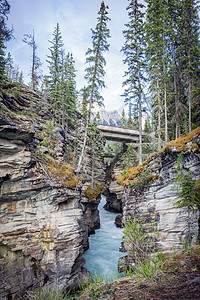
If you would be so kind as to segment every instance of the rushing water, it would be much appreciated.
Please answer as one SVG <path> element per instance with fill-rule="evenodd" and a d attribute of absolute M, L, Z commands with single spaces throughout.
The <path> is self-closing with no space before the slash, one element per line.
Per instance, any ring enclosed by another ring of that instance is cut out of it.
<path fill-rule="evenodd" d="M 89 242 L 90 248 L 84 253 L 84 257 L 86 260 L 85 266 L 94 279 L 95 272 L 99 277 L 109 278 L 107 279 L 110 280 L 112 276 L 116 277 L 118 258 L 123 256 L 123 253 L 119 252 L 119 248 L 121 244 L 122 232 L 122 228 L 117 228 L 115 224 L 114 225 L 115 217 L 118 214 L 106 211 L 103 207 L 106 202 L 105 196 L 103 196 L 100 205 L 99 203 L 100 221 L 101 225 L 100 229 L 96 230 L 94 235 L 89 236 Z"/>

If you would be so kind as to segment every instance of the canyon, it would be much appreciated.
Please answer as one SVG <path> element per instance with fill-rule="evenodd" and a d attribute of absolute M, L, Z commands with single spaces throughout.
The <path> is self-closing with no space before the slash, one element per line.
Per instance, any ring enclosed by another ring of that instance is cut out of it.
<path fill-rule="evenodd" d="M 53 126 L 51 121 L 53 117 L 50 109 L 50 103 L 47 96 L 23 86 L 17 86 L 13 84 L 5 86 L 0 92 L 0 208 L 1 220 L 0 243 L 0 259 L 1 263 L 0 278 L 1 285 L 0 294 L 1 299 L 16 299 L 40 286 L 49 285 L 56 286 L 60 289 L 74 290 L 82 282 L 87 278 L 87 271 L 84 267 L 85 261 L 82 254 L 88 249 L 88 238 L 100 225 L 98 207 L 102 191 L 107 195 L 107 201 L 106 208 L 119 213 L 117 224 L 122 227 L 129 217 L 136 218 L 142 222 L 156 222 L 160 235 L 157 242 L 158 248 L 166 251 L 180 248 L 183 240 L 187 239 L 188 229 L 188 212 L 186 208 L 176 208 L 174 204 L 179 193 L 174 188 L 175 171 L 178 154 L 183 151 L 182 167 L 185 173 L 191 172 L 192 179 L 196 181 L 199 190 L 200 150 L 200 128 L 195 129 L 191 134 L 172 142 L 158 153 L 154 154 L 141 166 L 129 169 L 123 175 L 119 160 L 113 165 L 109 172 L 109 179 L 105 177 L 105 167 L 103 161 L 103 156 L 97 154 L 99 150 L 103 150 L 105 141 L 99 136 L 100 146 L 96 145 L 90 136 L 88 140 L 84 157 L 82 173 L 77 174 L 74 166 L 80 153 L 81 146 L 83 142 L 81 127 L 79 125 L 79 136 L 73 127 L 63 128 L 59 125 Z M 197 207 L 190 215 L 192 238 L 193 244 L 199 233 L 199 211 Z M 139 188 L 130 188 L 141 174 L 147 174 Z M 91 185 L 91 176 L 95 177 L 95 182 Z M 77 121 L 82 119 L 77 112 Z"/>

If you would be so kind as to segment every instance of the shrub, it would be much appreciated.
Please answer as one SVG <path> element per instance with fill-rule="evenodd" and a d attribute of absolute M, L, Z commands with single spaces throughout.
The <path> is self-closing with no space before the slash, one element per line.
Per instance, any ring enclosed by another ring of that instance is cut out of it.
<path fill-rule="evenodd" d="M 156 241 L 159 235 L 159 233 L 156 229 L 157 224 L 155 222 L 151 224 L 140 223 L 136 218 L 132 221 L 129 217 L 129 220 L 125 224 L 124 236 L 123 240 L 128 246 L 128 251 L 129 260 L 134 263 L 134 268 L 128 268 L 125 272 L 126 275 L 134 275 L 140 280 L 143 278 L 152 280 L 156 280 L 156 275 L 161 272 L 164 264 L 162 256 L 155 254 L 156 248 Z"/>

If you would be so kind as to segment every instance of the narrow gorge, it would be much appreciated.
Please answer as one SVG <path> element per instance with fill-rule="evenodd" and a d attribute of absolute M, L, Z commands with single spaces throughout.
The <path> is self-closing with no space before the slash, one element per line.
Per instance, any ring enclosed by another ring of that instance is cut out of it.
<path fill-rule="evenodd" d="M 143 164 L 129 169 L 123 172 L 119 158 L 108 168 L 106 173 L 102 155 L 105 139 L 97 132 L 98 143 L 89 137 L 86 146 L 82 171 L 76 174 L 76 166 L 83 142 L 83 131 L 81 131 L 81 116 L 77 113 L 76 119 L 80 122 L 79 135 L 73 126 L 64 128 L 58 125 L 53 126 L 51 121 L 53 118 L 48 97 L 44 94 L 36 92 L 25 86 L 10 84 L 3 86 L 0 92 L 0 205 L 1 223 L 0 242 L 1 278 L 0 299 L 17 299 L 36 288 L 48 285 L 71 291 L 77 288 L 88 277 L 83 255 L 89 246 L 88 237 L 100 227 L 100 223 L 98 207 L 102 192 L 107 196 L 106 210 L 118 212 L 115 223 L 121 228 L 129 218 L 136 218 L 142 222 L 156 222 L 160 235 L 157 244 L 158 249 L 166 250 L 180 249 L 183 241 L 187 239 L 188 231 L 188 221 L 191 225 L 192 244 L 200 233 L 199 211 L 197 207 L 189 216 L 186 208 L 176 208 L 174 204 L 179 193 L 175 190 L 176 165 L 179 152 L 183 153 L 181 166 L 185 173 L 190 172 L 192 179 L 196 181 L 196 190 L 199 196 L 200 178 L 200 126 L 189 134 L 169 143 L 164 149 L 148 158 Z M 93 177 L 95 182 L 90 182 Z"/>

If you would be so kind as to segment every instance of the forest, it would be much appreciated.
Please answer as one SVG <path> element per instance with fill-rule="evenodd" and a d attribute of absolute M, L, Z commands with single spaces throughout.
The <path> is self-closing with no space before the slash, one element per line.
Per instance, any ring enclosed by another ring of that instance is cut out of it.
<path fill-rule="evenodd" d="M 124 7 L 127 12 L 129 21 L 122 29 L 125 41 L 121 48 L 126 68 L 123 79 L 124 93 L 121 100 L 128 106 L 128 116 L 123 110 L 121 120 L 122 127 L 139 129 L 138 159 L 140 164 L 144 159 L 146 155 L 160 149 L 171 140 L 189 132 L 199 126 L 200 118 L 200 54 L 198 1 L 192 0 L 149 0 L 143 1 L 127 0 Z M 85 54 L 85 77 L 87 84 L 77 91 L 76 84 L 76 72 L 73 54 L 67 51 L 64 47 L 59 23 L 56 24 L 49 43 L 47 60 L 49 73 L 44 75 L 41 70 L 42 63 L 37 54 L 38 43 L 34 31 L 30 34 L 24 34 L 23 41 L 32 49 L 30 85 L 32 89 L 40 91 L 51 97 L 51 109 L 54 116 L 53 123 L 57 123 L 63 127 L 77 126 L 77 113 L 81 114 L 84 120 L 85 135 L 82 153 L 79 161 L 78 170 L 80 167 L 89 129 L 96 126 L 99 121 L 98 115 L 94 119 L 93 110 L 94 104 L 103 105 L 103 98 L 100 93 L 106 84 L 104 80 L 106 60 L 104 55 L 109 49 L 109 42 L 110 34 L 109 25 L 112 21 L 109 16 L 109 8 L 103 0 L 97 15 L 96 27 L 91 30 L 91 45 Z M 10 82 L 23 83 L 23 72 L 14 66 L 12 53 L 6 51 L 6 43 L 14 37 L 14 30 L 9 28 L 6 23 L 10 12 L 10 5 L 8 0 L 0 0 L 1 11 L 0 16 L 0 85 Z M 149 116 L 144 121 L 144 114 Z"/>
<path fill-rule="evenodd" d="M 9 18 L 16 0 L 0 0 L 0 217 L 1 221 L 0 242 L 0 283 L 0 298 L 4 300 L 17 299 L 37 300 L 50 299 L 108 299 L 112 300 L 131 299 L 200 299 L 200 172 L 200 63 L 199 8 L 197 0 L 100 0 L 94 17 L 94 26 L 91 30 L 84 58 L 84 84 L 78 89 L 78 70 L 74 54 L 64 44 L 62 28 L 62 18 L 49 30 L 51 38 L 45 42 L 46 48 L 41 50 L 46 54 L 47 71 L 42 71 L 43 63 L 39 55 L 40 46 L 36 28 L 24 34 L 20 42 L 24 47 L 21 55 L 25 56 L 25 47 L 32 55 L 26 70 L 17 67 L 14 60 L 15 54 L 8 51 L 8 45 L 15 37 L 15 27 L 9 26 Z M 112 50 L 111 3 L 116 6 L 123 3 L 127 21 L 120 29 L 124 40 L 118 52 L 122 55 L 123 72 L 121 102 L 124 108 L 121 112 L 120 126 L 111 128 L 117 131 L 118 137 L 102 135 L 100 114 L 95 109 L 104 105 L 103 93 L 107 85 L 106 76 L 109 54 Z M 97 238 L 95 251 L 85 259 L 86 251 L 92 248 L 89 238 L 96 235 L 98 229 L 103 229 L 102 242 Z M 106 257 L 108 262 L 121 253 L 110 282 L 108 281 L 107 262 L 100 260 Z M 116 236 L 115 229 L 123 230 L 123 236 L 114 250 Z M 112 216 L 104 230 L 105 219 L 101 218 L 100 209 Z M 44 8 L 50 2 L 56 7 L 61 1 L 41 1 Z M 97 273 L 97 264 L 107 272 L 106 276 Z M 94 277 L 86 264 L 89 260 L 94 268 Z M 81 2 L 76 0 L 62 2 L 68 5 Z M 94 263 L 98 249 L 100 253 L 98 264 Z M 24 75 L 30 70 L 29 84 Z M 31 1 L 21 1 L 29 8 Z M 89 3 L 82 1 L 82 7 Z M 105 235 L 109 243 L 105 245 Z M 124 131 L 128 137 L 125 142 Z"/>

